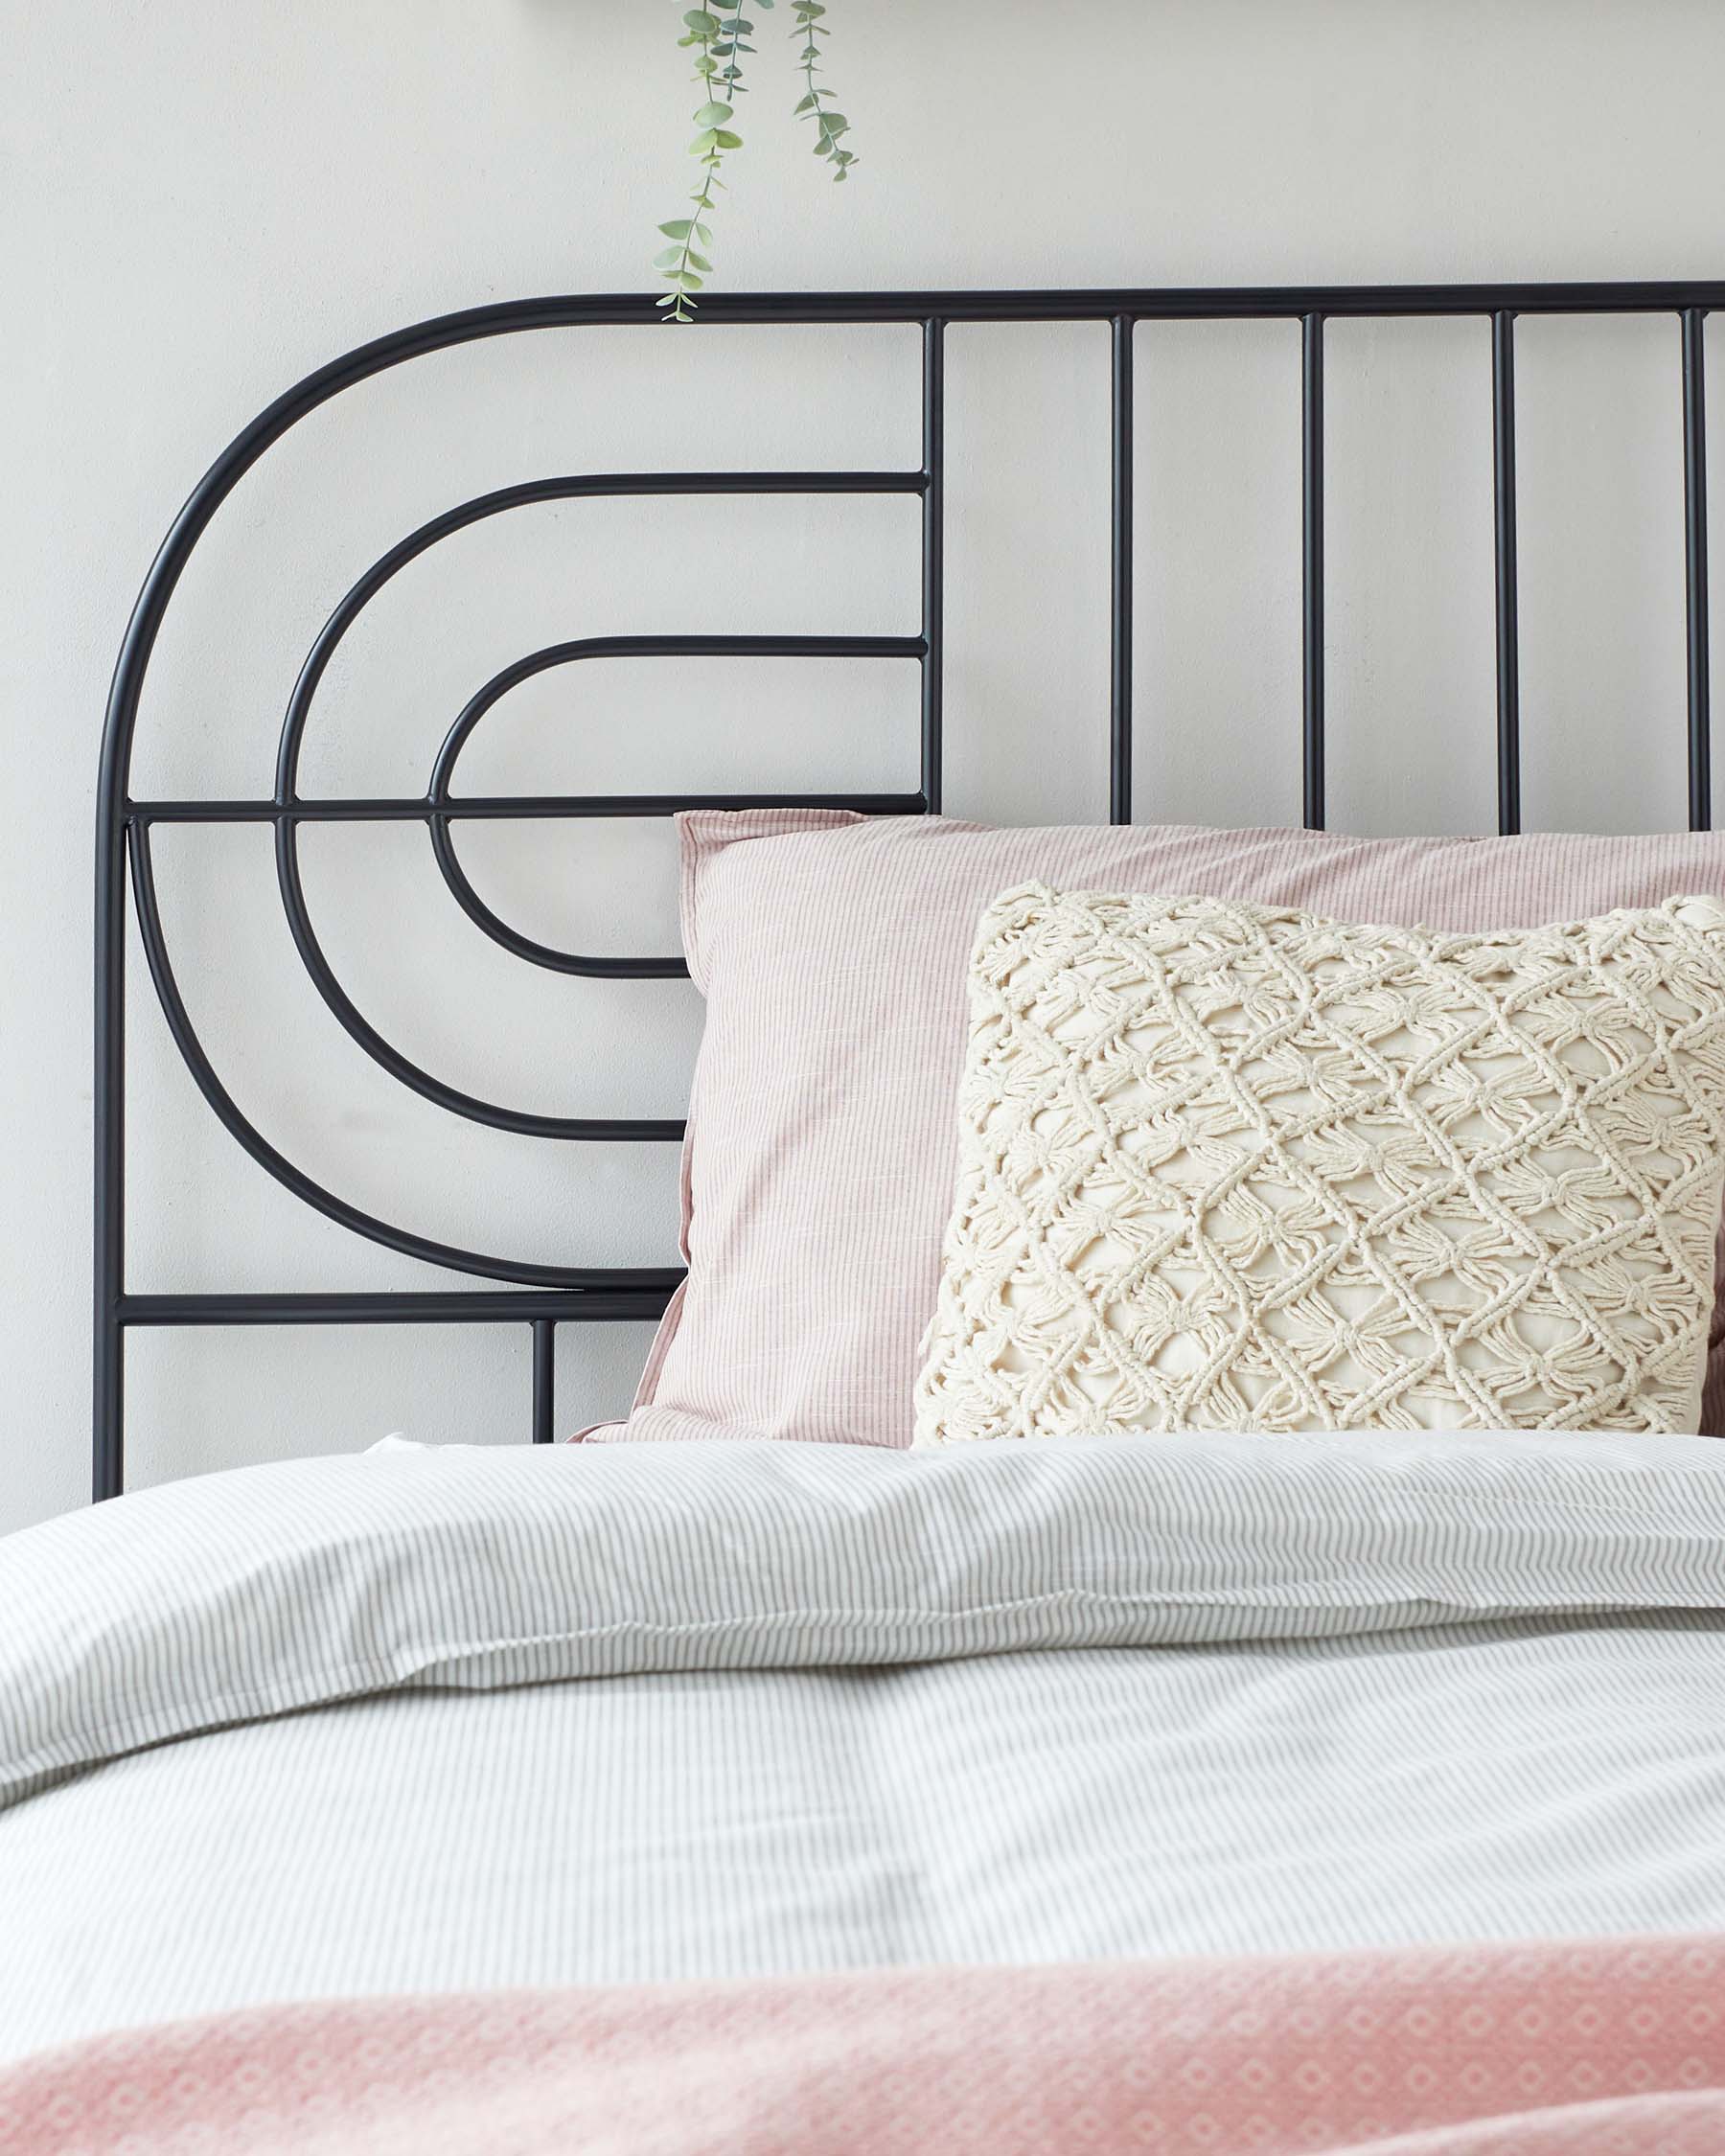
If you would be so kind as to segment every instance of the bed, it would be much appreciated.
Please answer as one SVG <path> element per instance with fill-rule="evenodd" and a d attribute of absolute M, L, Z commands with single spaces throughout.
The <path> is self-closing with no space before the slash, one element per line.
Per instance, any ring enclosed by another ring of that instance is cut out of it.
<path fill-rule="evenodd" d="M 1605 905 L 1725 884 L 1711 840 L 1703 325 L 1725 285 L 763 296 L 714 303 L 726 321 L 920 324 L 924 457 L 916 470 L 579 474 L 518 485 L 451 507 L 368 567 L 331 616 L 291 691 L 269 799 L 133 799 L 128 763 L 150 654 L 191 550 L 239 478 L 301 417 L 379 371 L 474 338 L 653 318 L 646 300 L 560 299 L 490 307 L 415 326 L 334 360 L 262 413 L 194 492 L 153 566 L 121 652 L 103 754 L 96 894 L 95 1507 L 0 1544 L 0 2151 L 390 2150 L 1193 2149 L 1700 2151 L 1725 2145 L 1725 1468 L 1713 1436 L 1518 1427 L 1022 1441 L 923 1451 L 654 1400 L 607 1442 L 557 1446 L 556 1329 L 621 1318 L 689 1323 L 694 1271 L 551 1266 L 426 1241 L 318 1184 L 259 1133 L 225 1089 L 180 996 L 152 879 L 151 833 L 168 824 L 267 824 L 292 939 L 327 1005 L 367 1055 L 448 1112 L 540 1137 L 678 1143 L 680 1122 L 534 1117 L 459 1091 L 405 1058 L 352 1002 L 322 951 L 298 871 L 298 833 L 319 817 L 425 824 L 447 884 L 478 929 L 529 964 L 653 978 L 680 960 L 593 958 L 531 942 L 493 911 L 464 874 L 453 835 L 462 818 L 690 815 L 700 844 L 728 816 L 778 845 L 940 817 L 945 329 L 950 323 L 1089 320 L 1113 339 L 1112 820 L 1132 826 L 1133 328 L 1141 321 L 1265 315 L 1300 324 L 1303 347 L 1304 825 L 1324 823 L 1322 325 L 1347 314 L 1486 315 L 1493 326 L 1499 841 L 1520 835 L 1513 327 L 1519 313 L 1624 311 L 1673 316 L 1684 394 L 1690 833 L 1629 869 L 1600 854 Z M 481 686 L 452 722 L 423 797 L 304 799 L 297 759 L 314 695 L 344 636 L 395 572 L 452 533 L 527 501 L 632 493 L 906 493 L 921 502 L 921 624 L 906 637 L 600 638 L 536 651 Z M 452 790 L 463 745 L 517 681 L 628 647 L 630 654 L 834 649 L 919 666 L 919 785 L 908 795 L 475 797 Z M 505 1322 L 531 1329 L 531 1447 L 381 1445 L 124 1494 L 124 1342 L 136 1327 Z M 357 1234 L 481 1284 L 436 1292 L 154 1295 L 125 1281 L 126 951 L 131 919 L 178 1052 L 231 1135 L 293 1195 Z"/>

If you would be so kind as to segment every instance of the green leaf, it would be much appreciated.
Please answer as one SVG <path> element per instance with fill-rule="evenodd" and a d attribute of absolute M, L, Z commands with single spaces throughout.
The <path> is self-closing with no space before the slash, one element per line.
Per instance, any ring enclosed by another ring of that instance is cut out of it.
<path fill-rule="evenodd" d="M 713 264 L 694 245 L 711 246 L 710 233 L 701 218 L 727 187 L 720 172 L 726 153 L 743 148 L 745 138 L 729 126 L 744 89 L 741 57 L 755 54 L 749 37 L 756 26 L 743 11 L 748 0 L 698 0 L 683 12 L 679 49 L 694 48 L 691 70 L 704 88 L 693 117 L 697 130 L 687 149 L 703 170 L 703 181 L 689 196 L 695 215 L 660 224 L 659 231 L 673 243 L 655 257 L 655 266 L 674 288 L 656 302 L 669 321 L 689 322 Z M 813 80 L 822 69 L 822 46 L 831 34 L 824 20 L 830 11 L 825 0 L 790 0 L 791 43 L 800 46 L 799 58 L 807 78 L 806 92 L 793 109 L 798 119 L 813 115 L 816 122 L 816 153 L 832 165 L 835 180 L 844 179 L 855 155 L 840 146 L 851 124 L 842 112 L 822 105 L 838 94 Z M 778 0 L 752 0 L 758 11 L 773 10 Z"/>

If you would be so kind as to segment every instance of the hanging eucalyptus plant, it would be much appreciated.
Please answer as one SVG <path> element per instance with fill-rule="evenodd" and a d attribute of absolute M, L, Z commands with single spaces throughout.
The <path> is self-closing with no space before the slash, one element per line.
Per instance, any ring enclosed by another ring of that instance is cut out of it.
<path fill-rule="evenodd" d="M 745 86 L 741 56 L 756 52 L 747 41 L 755 25 L 742 13 L 742 0 L 718 12 L 699 6 L 682 13 L 685 34 L 678 43 L 695 51 L 694 71 L 704 100 L 692 115 L 699 130 L 688 148 L 704 172 L 702 187 L 692 195 L 693 215 L 663 222 L 658 229 L 671 242 L 656 259 L 656 266 L 673 288 L 658 301 L 669 321 L 688 323 L 712 264 L 704 251 L 712 244 L 709 225 L 714 191 L 725 187 L 721 174 L 726 155 L 742 147 L 743 137 L 729 126 Z M 815 153 L 832 165 L 834 180 L 842 181 L 859 158 L 841 143 L 850 124 L 833 101 L 837 93 L 816 80 L 822 69 L 822 44 L 830 35 L 824 0 L 791 0 L 792 39 L 800 39 L 798 61 L 806 87 L 793 113 L 816 126 Z M 776 0 L 748 0 L 751 5 L 770 11 Z"/>

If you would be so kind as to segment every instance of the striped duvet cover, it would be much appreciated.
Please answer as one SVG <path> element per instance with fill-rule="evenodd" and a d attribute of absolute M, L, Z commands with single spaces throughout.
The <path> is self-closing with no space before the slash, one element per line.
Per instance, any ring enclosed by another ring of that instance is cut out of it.
<path fill-rule="evenodd" d="M 926 1966 L 1375 1952 L 1448 1943 L 1725 1932 L 1725 1453 L 1706 1438 L 1203 1437 L 903 1455 L 861 1448 L 710 1443 L 538 1450 L 402 1447 L 211 1477 L 132 1496 L 0 1542 L 0 2061 L 156 2021 L 359 1995 L 753 1979 Z"/>

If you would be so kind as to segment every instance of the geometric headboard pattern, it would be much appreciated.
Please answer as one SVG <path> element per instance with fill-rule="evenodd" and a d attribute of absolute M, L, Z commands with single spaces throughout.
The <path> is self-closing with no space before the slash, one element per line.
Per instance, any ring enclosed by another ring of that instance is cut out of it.
<path fill-rule="evenodd" d="M 921 460 L 916 470 L 644 472 L 554 475 L 461 501 L 409 534 L 359 575 L 312 643 L 287 700 L 271 796 L 241 800 L 131 798 L 128 771 L 142 689 L 163 617 L 196 542 L 238 480 L 299 420 L 354 385 L 418 356 L 482 339 L 578 326 L 658 326 L 650 296 L 551 297 L 476 308 L 412 326 L 353 350 L 290 388 L 238 436 L 197 485 L 156 556 L 124 637 L 107 710 L 99 789 L 95 898 L 95 1233 L 93 1490 L 99 1500 L 123 1488 L 125 1336 L 137 1326 L 522 1322 L 532 1336 L 531 1437 L 552 1437 L 556 1327 L 566 1322 L 656 1319 L 680 1277 L 677 1270 L 548 1265 L 436 1243 L 358 1208 L 302 1171 L 258 1132 L 222 1085 L 180 996 L 155 894 L 150 837 L 157 825 L 264 823 L 273 828 L 279 891 L 293 944 L 326 1005 L 355 1042 L 394 1078 L 454 1115 L 537 1138 L 676 1143 L 678 1121 L 530 1114 L 460 1090 L 409 1060 L 356 1007 L 325 955 L 302 883 L 298 835 L 307 822 L 422 822 L 449 892 L 480 929 L 521 961 L 562 973 L 637 979 L 681 974 L 679 957 L 590 957 L 528 939 L 488 907 L 463 870 L 454 827 L 465 819 L 666 816 L 684 807 L 796 802 L 887 814 L 937 813 L 941 803 L 944 424 L 944 330 L 949 323 L 1096 322 L 1112 342 L 1110 815 L 1117 823 L 1132 814 L 1133 331 L 1140 320 L 1282 319 L 1300 325 L 1302 356 L 1302 806 L 1305 824 L 1322 827 L 1324 811 L 1324 322 L 1337 317 L 1488 317 L 1492 341 L 1498 829 L 1521 828 L 1514 325 L 1520 314 L 1668 314 L 1682 384 L 1690 827 L 1707 827 L 1711 801 L 1704 365 L 1705 316 L 1725 304 L 1725 282 L 1600 284 L 742 295 L 706 303 L 705 319 L 745 324 L 921 325 Z M 300 745 L 321 678 L 346 633 L 399 570 L 456 531 L 537 502 L 599 496 L 906 493 L 920 497 L 921 618 L 913 633 L 895 636 L 641 635 L 584 638 L 529 652 L 481 684 L 452 720 L 418 797 L 306 799 L 299 791 Z M 544 670 L 617 656 L 729 655 L 915 659 L 920 669 L 920 776 L 908 794 L 472 795 L 453 791 L 461 752 L 488 714 L 519 683 Z M 150 973 L 172 1039 L 210 1108 L 246 1153 L 301 1201 L 356 1234 L 484 1285 L 431 1292 L 150 1295 L 126 1285 L 126 958 L 128 894 Z"/>

